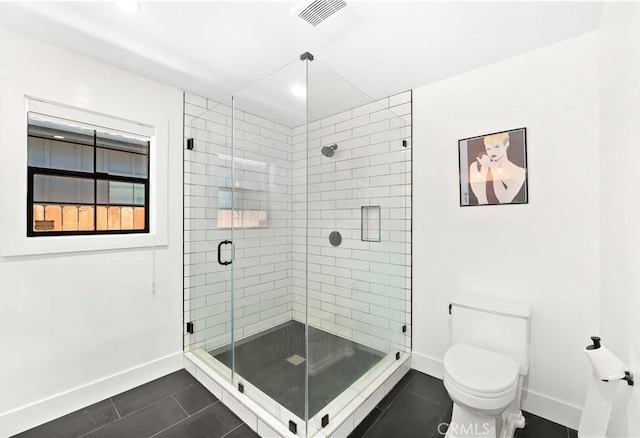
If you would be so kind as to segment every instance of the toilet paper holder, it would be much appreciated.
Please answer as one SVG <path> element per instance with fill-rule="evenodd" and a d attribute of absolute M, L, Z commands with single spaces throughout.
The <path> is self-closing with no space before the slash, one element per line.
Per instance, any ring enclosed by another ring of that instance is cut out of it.
<path fill-rule="evenodd" d="M 593 341 L 593 345 L 590 345 L 585 348 L 586 351 L 598 350 L 602 348 L 601 343 L 601 338 L 596 336 L 592 336 L 591 339 Z M 621 377 L 620 380 L 626 380 L 629 386 L 634 386 L 634 379 L 633 375 L 630 370 L 626 369 L 628 370 L 624 370 L 624 377 Z M 610 379 L 602 379 L 602 381 L 608 382 Z M 608 350 L 604 349 L 610 355 L 612 354 Z M 620 361 L 614 355 L 615 360 Z M 625 369 L 628 366 L 624 365 Z M 622 364 L 621 360 L 619 364 Z"/>
<path fill-rule="evenodd" d="M 622 378 L 622 380 L 626 380 L 629 386 L 633 386 L 634 384 L 634 379 L 633 374 L 629 371 L 625 371 L 625 377 Z"/>

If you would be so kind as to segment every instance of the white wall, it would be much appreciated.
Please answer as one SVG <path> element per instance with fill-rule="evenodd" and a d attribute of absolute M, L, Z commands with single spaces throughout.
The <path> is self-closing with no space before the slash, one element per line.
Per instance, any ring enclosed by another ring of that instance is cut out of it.
<path fill-rule="evenodd" d="M 640 262 L 640 234 L 637 227 L 640 222 L 640 210 L 637 200 L 640 183 L 640 142 L 640 39 L 637 32 L 640 27 L 640 3 L 605 3 L 600 28 L 600 139 L 601 223 L 600 334 L 605 345 L 631 367 L 637 378 L 640 373 L 640 278 L 637 273 Z M 623 383 L 618 383 L 618 403 L 615 407 L 607 436 L 616 437 L 640 437 L 640 386 L 630 387 Z"/>
<path fill-rule="evenodd" d="M 597 34 L 591 33 L 414 90 L 414 199 L 413 366 L 419 370 L 441 377 L 443 356 L 449 345 L 448 301 L 453 294 L 493 297 L 525 303 L 531 306 L 531 367 L 525 385 L 524 409 L 575 428 L 585 396 L 589 369 L 581 349 L 598 329 L 599 273 L 598 69 Z M 526 126 L 528 138 L 529 204 L 523 205 L 459 207 L 457 143 L 459 139 Z"/>
<path fill-rule="evenodd" d="M 159 206 L 153 226 L 159 243 L 165 239 L 157 224 L 163 221 L 168 225 L 168 243 L 157 247 L 155 252 L 149 247 L 68 253 L 64 251 L 65 242 L 82 237 L 48 239 L 50 245 L 62 247 L 60 254 L 0 258 L 0 436 L 11 435 L 180 368 L 182 361 L 182 284 L 181 271 L 182 243 L 182 95 L 180 91 L 0 28 L 0 78 L 2 86 L 3 117 L 0 121 L 0 161 L 26 157 L 26 149 L 20 150 L 20 145 L 26 145 L 26 131 L 15 136 L 14 121 L 25 127 L 24 93 L 66 105 L 155 126 L 160 136 L 156 158 L 165 157 L 164 168 L 156 160 L 157 180 L 165 182 L 152 202 Z M 0 214 L 3 219 L 18 214 L 9 209 L 5 196 L 14 192 L 26 199 L 26 167 L 16 167 L 2 174 Z M 0 248 L 7 243 L 7 234 L 25 236 L 24 222 L 18 229 L 4 228 Z M 97 248 L 113 240 L 99 236 L 89 242 Z M 24 90 L 16 105 L 7 107 L 10 98 Z M 155 279 L 156 291 L 151 290 Z"/>

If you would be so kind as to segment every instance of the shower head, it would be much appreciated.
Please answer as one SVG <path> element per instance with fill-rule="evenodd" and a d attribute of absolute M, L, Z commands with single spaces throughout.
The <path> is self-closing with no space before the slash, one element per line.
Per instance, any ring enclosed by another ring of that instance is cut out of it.
<path fill-rule="evenodd" d="M 338 147 L 337 144 L 334 144 L 334 145 L 322 147 L 321 152 L 324 156 L 328 157 L 332 157 L 334 155 L 335 151 Z"/>

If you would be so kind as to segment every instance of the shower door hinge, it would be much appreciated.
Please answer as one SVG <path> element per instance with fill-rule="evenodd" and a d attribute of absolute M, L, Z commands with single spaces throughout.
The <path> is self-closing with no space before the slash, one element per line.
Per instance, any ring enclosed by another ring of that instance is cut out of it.
<path fill-rule="evenodd" d="M 402 145 L 403 147 L 407 147 L 407 140 L 402 140 Z"/>
<path fill-rule="evenodd" d="M 448 309 L 449 314 L 451 315 L 452 313 L 452 304 L 449 304 Z"/>
<path fill-rule="evenodd" d="M 396 360 L 399 360 L 400 358 L 400 352 L 396 352 Z"/>
<path fill-rule="evenodd" d="M 187 141 L 187 149 L 189 150 L 193 150 L 194 148 L 194 139 L 192 138 L 188 138 Z"/>
<path fill-rule="evenodd" d="M 188 333 L 193 334 L 194 332 L 194 323 L 192 322 L 187 322 L 186 325 L 186 329 Z"/>
<path fill-rule="evenodd" d="M 329 423 L 329 414 L 327 414 L 323 416 L 321 420 L 321 426 L 322 428 L 326 427 Z"/>
<path fill-rule="evenodd" d="M 407 327 L 408 326 L 404 325 L 402 327 L 402 332 L 405 333 L 407 332 Z"/>
<path fill-rule="evenodd" d="M 294 421 L 290 420 L 289 421 L 289 431 L 295 434 L 297 434 L 297 425 Z"/>
<path fill-rule="evenodd" d="M 238 389 L 240 393 L 244 393 L 244 387 L 243 383 L 240 383 L 239 381 L 238 385 Z"/>

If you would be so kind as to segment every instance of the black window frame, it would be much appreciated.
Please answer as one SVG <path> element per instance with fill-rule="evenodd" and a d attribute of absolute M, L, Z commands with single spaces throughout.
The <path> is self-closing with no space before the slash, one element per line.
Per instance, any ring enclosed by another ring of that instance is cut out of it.
<path fill-rule="evenodd" d="M 74 171 L 33 166 L 27 166 L 27 237 L 54 236 L 116 235 L 141 234 L 148 234 L 150 226 L 150 174 L 151 142 L 147 139 L 147 155 L 131 151 L 126 153 L 147 156 L 147 177 L 143 178 L 115 175 L 103 172 L 97 172 L 97 155 L 98 149 L 111 149 L 97 144 L 97 129 L 91 128 L 93 132 L 93 145 L 59 139 L 27 134 L 27 137 L 58 141 L 88 147 L 93 147 L 93 172 Z M 94 230 L 62 231 L 35 231 L 33 219 L 34 193 L 34 181 L 36 175 L 65 177 L 92 180 L 94 191 L 94 204 L 78 203 L 52 202 L 51 205 L 92 205 L 94 209 Z M 145 224 L 144 229 L 120 230 L 97 230 L 97 208 L 110 206 L 127 207 L 145 207 L 144 218 Z M 144 185 L 145 205 L 120 203 L 116 204 L 98 203 L 98 192 L 97 187 L 99 181 L 114 182 L 123 182 Z M 109 132 L 109 128 L 103 128 L 104 132 Z"/>

